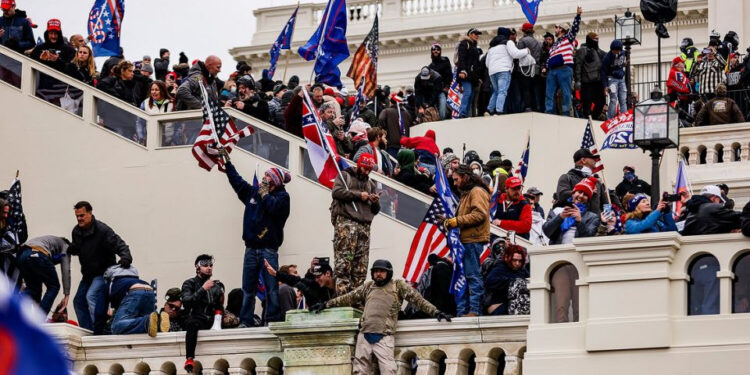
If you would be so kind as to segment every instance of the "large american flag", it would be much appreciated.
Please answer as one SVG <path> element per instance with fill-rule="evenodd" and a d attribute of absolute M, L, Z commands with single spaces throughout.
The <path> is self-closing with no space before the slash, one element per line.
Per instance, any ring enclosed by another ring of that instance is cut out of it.
<path fill-rule="evenodd" d="M 424 271 L 428 268 L 427 257 L 434 253 L 441 257 L 448 255 L 450 251 L 446 238 L 444 227 L 437 222 L 437 217 L 441 216 L 445 216 L 445 210 L 439 198 L 435 198 L 429 208 L 422 222 L 416 232 L 410 248 L 403 274 L 404 279 L 413 283 L 417 282 Z"/>
<path fill-rule="evenodd" d="M 193 146 L 192 151 L 193 155 L 197 159 L 199 166 L 209 171 L 217 164 L 220 171 L 224 171 L 224 161 L 219 152 L 219 148 L 224 147 L 229 153 L 239 140 L 244 137 L 254 133 L 254 129 L 250 126 L 245 127 L 240 131 L 238 131 L 233 121 L 219 105 L 217 101 L 209 96 L 205 87 L 201 81 L 200 84 L 204 103 L 203 108 L 203 125 Z"/>
<path fill-rule="evenodd" d="M 9 232 L 11 232 L 15 238 L 16 244 L 20 244 L 26 241 L 28 237 L 28 233 L 26 220 L 22 205 L 21 183 L 19 179 L 16 179 L 9 190 L 8 200 L 9 210 L 9 216 L 8 220 L 9 226 Z"/>
<path fill-rule="evenodd" d="M 361 80 L 365 79 L 365 85 L 363 91 L 368 98 L 374 95 L 377 85 L 377 71 L 378 49 L 378 18 L 376 13 L 372 28 L 362 43 L 353 56 L 351 67 L 347 73 L 347 76 L 354 80 L 354 86 L 359 87 Z"/>
<path fill-rule="evenodd" d="M 587 149 L 595 156 L 596 164 L 595 168 L 593 169 L 592 173 L 597 173 L 605 168 L 601 160 L 594 138 L 592 128 L 591 119 L 587 123 L 585 131 L 582 139 L 581 148 L 583 149 Z"/>

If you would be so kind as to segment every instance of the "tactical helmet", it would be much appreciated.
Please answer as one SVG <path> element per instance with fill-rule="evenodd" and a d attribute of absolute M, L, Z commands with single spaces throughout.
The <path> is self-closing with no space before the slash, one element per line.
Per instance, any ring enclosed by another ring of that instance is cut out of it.
<path fill-rule="evenodd" d="M 389 260 L 379 259 L 374 262 L 371 268 L 371 278 L 373 275 L 375 270 L 383 270 L 387 272 L 386 280 L 380 281 L 375 280 L 375 285 L 382 286 L 388 283 L 392 279 L 393 273 L 393 267 Z"/>
<path fill-rule="evenodd" d="M 479 161 L 481 164 L 481 160 L 479 155 L 476 151 L 472 150 L 469 150 L 464 156 L 463 164 L 469 165 L 470 163 L 474 161 Z"/>

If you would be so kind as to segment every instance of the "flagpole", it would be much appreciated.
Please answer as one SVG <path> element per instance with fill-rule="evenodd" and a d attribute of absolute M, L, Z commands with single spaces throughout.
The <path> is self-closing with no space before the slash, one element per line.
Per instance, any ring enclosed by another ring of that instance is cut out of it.
<path fill-rule="evenodd" d="M 204 105 L 206 108 L 206 112 L 208 115 L 209 120 L 212 127 L 212 134 L 215 141 L 217 145 L 216 147 L 218 148 L 222 147 L 218 137 L 212 112 L 211 112 L 209 103 L 208 94 L 206 89 L 202 82 L 203 81 L 199 82 L 201 90 L 203 97 Z"/>
<path fill-rule="evenodd" d="M 300 2 L 298 0 L 297 4 L 297 8 L 295 11 L 295 20 L 293 25 L 291 34 L 289 40 L 289 48 L 286 53 L 284 73 L 283 76 L 282 83 L 286 82 L 287 71 L 289 63 L 289 60 L 291 52 L 293 35 L 294 35 L 294 31 L 296 28 L 296 12 L 298 11 Z"/>
<path fill-rule="evenodd" d="M 331 0 L 329 0 L 324 15 L 322 27 L 318 42 L 316 56 L 314 62 L 313 69 L 311 73 L 309 82 L 312 86 L 315 70 L 315 66 L 322 50 L 321 44 L 321 40 L 323 40 L 325 35 L 327 22 L 330 15 Z"/>
<path fill-rule="evenodd" d="M 603 170 L 602 169 L 601 177 L 604 188 L 607 201 L 611 206 L 612 204 L 611 198 L 610 196 L 607 185 L 605 174 Z M 594 144 L 598 150 L 600 149 L 597 142 L 595 133 L 597 133 L 593 130 L 593 126 L 591 126 L 591 133 Z M 592 124 L 592 118 L 589 114 L 588 119 L 588 124 Z M 602 155 L 600 153 L 599 156 L 601 160 Z"/>

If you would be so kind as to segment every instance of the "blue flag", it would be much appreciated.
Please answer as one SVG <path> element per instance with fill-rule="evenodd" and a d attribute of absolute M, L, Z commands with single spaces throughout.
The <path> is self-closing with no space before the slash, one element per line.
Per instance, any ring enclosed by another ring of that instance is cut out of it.
<path fill-rule="evenodd" d="M 95 0 L 94 4 L 90 12 L 88 22 L 88 30 L 94 56 L 96 57 L 105 56 L 120 56 L 120 37 L 122 22 L 124 15 L 124 0 Z"/>
<path fill-rule="evenodd" d="M 272 78 L 275 72 L 277 62 L 281 52 L 281 50 L 290 49 L 290 46 L 293 34 L 298 8 L 296 8 L 270 50 L 270 66 L 268 70 L 269 74 L 269 78 Z"/>
<path fill-rule="evenodd" d="M 360 103 L 367 101 L 363 91 L 366 84 L 366 78 L 364 74 L 360 83 L 354 105 L 351 112 L 350 120 L 350 124 L 359 117 L 360 109 Z"/>
<path fill-rule="evenodd" d="M 531 24 L 534 25 L 537 19 L 538 15 L 539 6 L 542 0 L 517 0 L 521 6 L 521 8 L 526 17 Z"/>
<path fill-rule="evenodd" d="M 528 167 L 530 152 L 530 135 L 527 139 L 527 144 L 525 149 L 522 154 L 521 159 L 518 164 L 518 168 L 514 172 L 516 176 L 520 177 L 522 181 L 525 181 L 526 176 L 528 171 Z"/>
<path fill-rule="evenodd" d="M 61 346 L 42 328 L 43 317 L 38 311 L 34 311 L 31 299 L 21 295 L 13 293 L 13 285 L 0 273 L 0 373 L 23 375 L 45 374 L 54 375 L 69 375 L 70 367 Z"/>
<path fill-rule="evenodd" d="M 307 61 L 316 59 L 314 70 L 316 74 L 315 81 L 339 88 L 343 87 L 340 78 L 341 73 L 337 65 L 349 57 L 349 50 L 346 38 L 347 20 L 348 15 L 345 0 L 329 0 L 327 7 L 320 25 L 307 43 L 298 49 L 298 53 Z"/>
<path fill-rule="evenodd" d="M 265 266 L 262 266 L 258 275 L 258 281 L 256 287 L 256 295 L 261 301 L 265 301 L 266 297 L 266 288 L 264 280 L 265 270 Z M 257 175 L 257 169 L 254 173 L 252 184 L 252 188 L 259 189 L 260 187 L 259 181 Z"/>
<path fill-rule="evenodd" d="M 464 294 L 466 290 L 466 278 L 463 261 L 465 249 L 459 239 L 459 232 L 458 228 L 454 228 L 446 232 L 446 239 L 453 259 L 454 269 L 451 281 L 451 293 L 457 298 L 461 298 Z M 436 168 L 435 182 L 438 196 L 443 206 L 447 218 L 454 217 L 457 210 L 458 203 L 450 188 L 449 183 L 444 173 L 443 168 Z"/>

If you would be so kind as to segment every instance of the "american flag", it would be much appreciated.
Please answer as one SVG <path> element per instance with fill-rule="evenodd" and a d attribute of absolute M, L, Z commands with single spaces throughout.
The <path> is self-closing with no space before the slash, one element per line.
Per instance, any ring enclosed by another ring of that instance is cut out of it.
<path fill-rule="evenodd" d="M 26 220 L 22 205 L 21 183 L 19 179 L 16 179 L 11 186 L 9 190 L 8 200 L 9 210 L 9 216 L 8 220 L 9 226 L 9 232 L 11 232 L 15 238 L 16 244 L 20 244 L 26 241 L 28 237 L 28 233 Z"/>
<path fill-rule="evenodd" d="M 591 121 L 589 120 L 587 123 L 585 131 L 582 139 L 581 148 L 583 149 L 587 149 L 595 156 L 596 164 L 592 172 L 593 173 L 597 173 L 605 168 L 601 160 L 594 138 L 593 134 Z"/>
<path fill-rule="evenodd" d="M 88 24 L 88 32 L 92 45 L 93 53 L 95 57 L 104 56 L 115 56 L 119 55 L 120 37 L 124 15 L 124 0 L 95 0 L 89 15 Z"/>
<path fill-rule="evenodd" d="M 417 283 L 422 273 L 428 268 L 427 257 L 431 254 L 436 254 L 441 257 L 445 257 L 450 251 L 447 241 L 444 227 L 437 222 L 437 217 L 441 216 L 445 216 L 445 210 L 439 198 L 435 198 L 429 208 L 422 222 L 416 232 L 410 248 L 403 274 L 404 279 L 413 283 Z"/>
<path fill-rule="evenodd" d="M 360 109 L 360 103 L 366 101 L 366 97 L 364 94 L 363 90 L 366 83 L 366 78 L 367 77 L 363 76 L 358 87 L 357 94 L 354 106 L 353 106 L 350 118 L 350 123 L 357 119 L 359 117 Z"/>
<path fill-rule="evenodd" d="M 524 182 L 528 171 L 528 167 L 530 152 L 530 134 L 527 138 L 527 144 L 525 149 L 522 154 L 521 159 L 518 164 L 518 168 L 514 172 L 515 176 L 519 176 Z"/>
<path fill-rule="evenodd" d="M 312 102 L 306 89 L 303 87 L 302 129 L 303 135 L 306 141 L 308 155 L 319 182 L 329 188 L 333 188 L 334 182 L 341 170 L 347 167 L 345 160 L 339 157 L 335 148 L 335 143 L 332 135 L 327 128 L 322 122 L 316 109 Z"/>
<path fill-rule="evenodd" d="M 378 49 L 378 18 L 376 13 L 372 28 L 362 43 L 353 56 L 351 67 L 347 73 L 347 76 L 354 80 L 355 87 L 359 87 L 360 81 L 365 80 L 364 92 L 367 97 L 373 97 L 377 86 L 377 71 Z"/>
<path fill-rule="evenodd" d="M 459 87 L 460 86 L 457 79 L 457 68 L 454 68 L 452 82 L 449 89 L 448 96 L 448 106 L 452 112 L 452 118 L 458 118 L 461 104 L 462 94 Z"/>
<path fill-rule="evenodd" d="M 238 132 L 234 123 L 214 98 L 209 97 L 206 89 L 202 82 L 200 82 L 204 105 L 203 108 L 203 118 L 204 122 L 192 149 L 193 156 L 197 159 L 199 166 L 209 171 L 217 164 L 220 171 L 225 171 L 224 162 L 219 153 L 219 148 L 223 146 L 229 153 L 239 140 L 244 137 L 254 133 L 254 129 L 249 125 Z"/>

